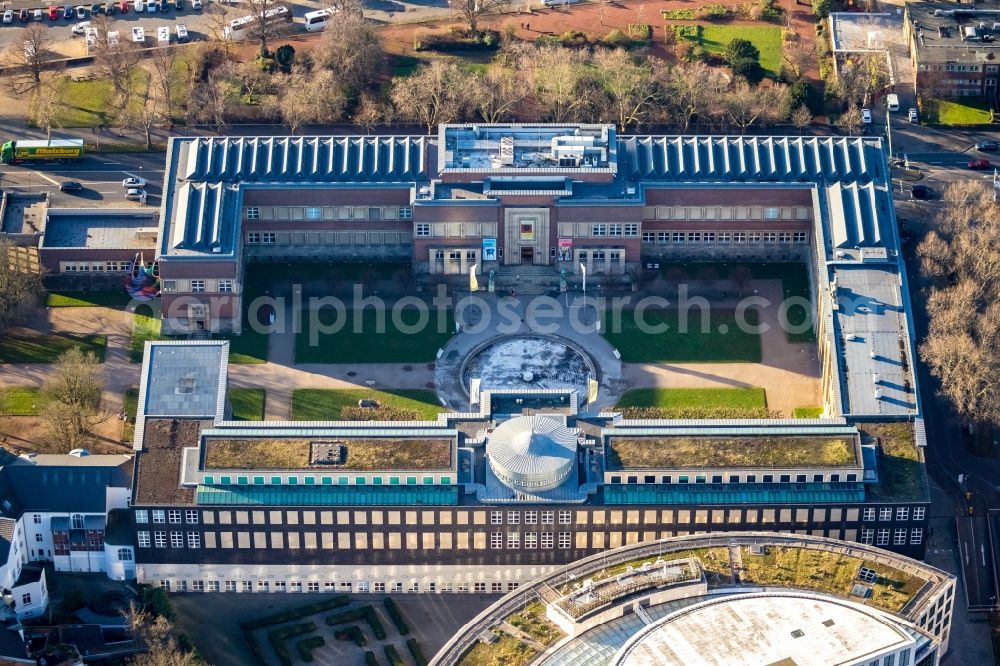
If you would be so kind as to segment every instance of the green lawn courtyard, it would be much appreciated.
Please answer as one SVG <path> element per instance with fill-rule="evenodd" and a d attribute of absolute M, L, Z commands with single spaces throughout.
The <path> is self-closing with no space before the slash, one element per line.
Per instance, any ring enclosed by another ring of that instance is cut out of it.
<path fill-rule="evenodd" d="M 7 416 L 33 416 L 38 414 L 42 403 L 39 389 L 31 387 L 12 387 L 0 389 L 0 415 Z"/>
<path fill-rule="evenodd" d="M 85 352 L 91 352 L 103 363 L 107 341 L 105 335 L 99 334 L 35 333 L 31 335 L 7 335 L 0 337 L 0 363 L 54 363 L 63 353 L 73 348 L 78 348 Z"/>
<path fill-rule="evenodd" d="M 338 389 L 300 389 L 292 391 L 292 420 L 303 421 L 320 421 L 356 418 L 359 400 L 377 400 L 380 406 L 377 410 L 371 410 L 372 414 L 365 420 L 434 420 L 440 412 L 447 411 L 439 403 L 434 391 L 419 389 L 410 390 Z"/>
<path fill-rule="evenodd" d="M 777 26 L 743 25 L 726 25 L 705 24 L 696 26 L 701 29 L 700 45 L 711 55 L 722 56 L 730 42 L 736 38 L 747 39 L 755 45 L 760 53 L 760 63 L 767 76 L 775 78 L 780 74 L 783 56 L 782 43 L 782 28 Z M 698 40 L 694 37 L 686 37 L 694 43 Z"/>
<path fill-rule="evenodd" d="M 965 97 L 960 99 L 944 100 L 924 100 L 921 110 L 924 120 L 929 124 L 935 124 L 955 126 L 972 125 L 983 125 L 991 123 L 992 119 L 991 108 L 989 101 L 981 97 Z"/>
<path fill-rule="evenodd" d="M 229 391 L 230 401 L 232 405 L 232 416 L 233 420 L 250 421 L 260 421 L 264 419 L 266 393 L 264 389 L 248 388 L 234 388 Z"/>
<path fill-rule="evenodd" d="M 133 329 L 130 347 L 130 362 L 135 363 L 142 363 L 145 342 L 166 339 L 161 333 L 161 320 L 158 313 L 150 314 L 141 314 L 137 311 L 133 316 Z"/>
<path fill-rule="evenodd" d="M 132 442 L 134 437 L 134 428 L 137 412 L 139 391 L 138 387 L 133 386 L 126 389 L 123 400 L 123 409 L 127 417 L 127 419 L 123 426 L 121 437 L 123 441 Z"/>
<path fill-rule="evenodd" d="M 664 389 L 631 389 L 623 394 L 616 406 L 629 418 L 764 418 L 769 417 L 765 389 L 751 387 L 747 388 L 686 388 Z"/>
<path fill-rule="evenodd" d="M 393 323 L 391 314 L 387 311 L 383 316 L 384 325 L 380 325 L 380 314 L 368 307 L 358 316 L 354 310 L 346 310 L 346 322 L 336 333 L 311 333 L 310 328 L 310 313 L 303 311 L 301 332 L 296 335 L 295 363 L 421 363 L 434 361 L 438 351 L 453 334 L 455 325 L 452 311 L 447 311 L 439 318 L 437 310 L 431 310 L 425 326 L 412 332 L 402 330 Z M 420 319 L 415 308 L 408 307 L 399 314 L 404 328 L 415 325 Z M 336 319 L 335 313 L 331 310 L 320 313 L 319 320 L 321 325 L 331 325 Z"/>
<path fill-rule="evenodd" d="M 121 310 L 125 308 L 131 300 L 130 296 L 123 291 L 67 291 L 63 292 L 49 292 L 46 297 L 46 307 L 106 307 Z"/>
<path fill-rule="evenodd" d="M 687 332 L 680 331 L 683 320 L 678 310 L 649 308 L 640 314 L 633 310 L 621 311 L 620 326 L 612 313 L 606 316 L 603 329 L 606 340 L 620 352 L 622 362 L 637 363 L 728 362 L 758 363 L 761 359 L 760 334 L 741 331 L 733 311 L 713 309 L 708 318 L 709 325 L 703 330 L 701 312 L 697 307 L 687 312 Z M 746 310 L 745 322 L 752 326 L 759 322 L 756 310 Z M 667 329 L 660 332 L 650 332 L 651 328 L 662 328 L 665 323 Z"/>

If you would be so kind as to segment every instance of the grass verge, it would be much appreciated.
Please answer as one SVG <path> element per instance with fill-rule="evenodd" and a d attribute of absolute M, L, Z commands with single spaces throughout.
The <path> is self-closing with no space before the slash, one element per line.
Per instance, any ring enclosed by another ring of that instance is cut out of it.
<path fill-rule="evenodd" d="M 40 389 L 31 387 L 13 387 L 0 389 L 0 415 L 13 416 L 36 416 L 42 404 Z"/>
<path fill-rule="evenodd" d="M 495 666 L 499 664 L 506 666 L 524 666 L 532 661 L 537 655 L 537 651 L 506 634 L 501 634 L 498 640 L 489 644 L 480 642 L 476 642 L 474 646 L 462 656 L 461 661 L 462 666 Z"/>
<path fill-rule="evenodd" d="M 144 349 L 145 342 L 166 339 L 161 332 L 161 326 L 162 322 L 160 318 L 154 314 L 152 315 L 140 314 L 136 312 L 133 319 L 133 329 L 130 347 L 130 362 L 135 363 L 141 363 L 143 359 Z"/>
<path fill-rule="evenodd" d="M 407 415 L 414 414 L 418 420 L 435 420 L 440 412 L 446 411 L 438 402 L 434 391 L 419 389 L 406 390 L 342 389 L 299 389 L 292 392 L 292 420 L 314 421 L 337 420 L 342 418 L 345 410 L 349 413 L 356 409 L 360 400 L 377 400 L 380 406 L 387 411 L 386 420 L 395 420 L 390 418 L 394 409 Z"/>
<path fill-rule="evenodd" d="M 125 292 L 111 291 L 67 291 L 63 292 L 49 292 L 46 297 L 46 307 L 105 307 L 122 310 L 127 306 L 131 299 Z"/>
<path fill-rule="evenodd" d="M 959 99 L 945 100 L 930 100 L 923 103 L 922 111 L 927 123 L 955 126 L 989 124 L 992 120 L 989 100 L 982 97 L 964 97 Z"/>
<path fill-rule="evenodd" d="M 781 28 L 776 26 L 730 25 L 698 24 L 701 31 L 701 45 L 708 53 L 718 56 L 723 56 L 729 43 L 736 38 L 741 38 L 749 40 L 756 46 L 760 53 L 760 64 L 769 78 L 777 78 L 780 73 L 783 57 Z M 691 41 L 697 41 L 692 36 Z"/>
<path fill-rule="evenodd" d="M 264 389 L 248 388 L 232 388 L 229 393 L 232 406 L 232 416 L 234 420 L 253 421 L 260 421 L 264 419 L 266 393 Z"/>
<path fill-rule="evenodd" d="M 47 334 L 37 333 L 30 336 L 7 335 L 0 338 L 0 363 L 53 363 L 64 353 L 74 347 L 86 352 L 92 352 L 100 362 L 104 362 L 107 340 L 104 334 L 88 334 L 82 335 L 53 333 Z"/>
<path fill-rule="evenodd" d="M 138 387 L 130 387 L 126 389 L 123 400 L 123 409 L 128 417 L 122 428 L 122 440 L 128 442 L 134 441 L 134 430 L 137 411 L 139 391 Z"/>
<path fill-rule="evenodd" d="M 822 417 L 824 409 L 822 406 L 804 406 L 802 407 L 797 407 L 793 409 L 793 417 L 799 419 L 813 419 Z"/>

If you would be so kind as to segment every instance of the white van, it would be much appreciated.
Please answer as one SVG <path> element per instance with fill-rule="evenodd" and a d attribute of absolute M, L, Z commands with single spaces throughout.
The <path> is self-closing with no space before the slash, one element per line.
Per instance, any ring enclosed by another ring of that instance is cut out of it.
<path fill-rule="evenodd" d="M 189 34 L 186 25 L 182 24 L 177 24 L 175 28 L 177 40 L 178 43 L 185 43 L 189 41 Z"/>
<path fill-rule="evenodd" d="M 144 12 L 145 8 L 145 4 L 144 0 L 134 0 L 134 10 L 136 13 L 140 13 Z"/>
<path fill-rule="evenodd" d="M 886 98 L 888 111 L 893 112 L 898 112 L 900 107 L 899 106 L 899 100 L 897 94 L 888 94 Z"/>
<path fill-rule="evenodd" d="M 307 12 L 304 16 L 304 24 L 307 32 L 314 32 L 323 30 L 326 26 L 329 19 L 337 11 L 332 8 L 327 8 L 317 11 Z"/>

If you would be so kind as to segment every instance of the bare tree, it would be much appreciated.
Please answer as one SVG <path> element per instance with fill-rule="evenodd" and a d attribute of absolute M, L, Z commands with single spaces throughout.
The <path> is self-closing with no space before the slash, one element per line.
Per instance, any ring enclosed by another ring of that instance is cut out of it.
<path fill-rule="evenodd" d="M 718 101 L 728 82 L 728 76 L 719 69 L 711 67 L 701 62 L 680 63 L 667 70 L 663 70 L 663 83 L 666 90 L 664 97 L 664 104 L 669 110 L 671 115 L 681 126 L 682 132 L 687 132 L 693 119 L 707 117 Z"/>
<path fill-rule="evenodd" d="M 860 133 L 863 123 L 859 108 L 852 102 L 846 111 L 842 113 L 836 122 L 836 125 L 849 135 L 854 136 Z"/>
<path fill-rule="evenodd" d="M 156 89 L 154 93 L 160 103 L 163 119 L 173 125 L 173 119 L 177 100 L 174 99 L 173 87 L 177 82 L 178 75 L 175 71 L 175 65 L 177 58 L 177 51 L 171 47 L 163 49 L 154 49 L 151 55 L 150 62 L 152 66 L 152 74 L 150 86 Z"/>
<path fill-rule="evenodd" d="M 403 117 L 423 123 L 431 134 L 436 125 L 453 121 L 460 117 L 465 103 L 464 97 L 466 77 L 453 62 L 436 60 L 420 68 L 412 76 L 396 78 L 393 82 L 391 98 L 399 114 Z"/>
<path fill-rule="evenodd" d="M 312 72 L 301 66 L 296 66 L 281 85 L 278 103 L 278 112 L 288 125 L 292 134 L 297 134 L 303 124 L 336 122 L 342 118 L 347 99 L 331 70 L 320 70 Z"/>
<path fill-rule="evenodd" d="M 58 121 L 58 115 L 62 107 L 63 94 L 65 87 L 65 79 L 61 74 L 53 73 L 45 73 L 40 83 L 33 93 L 29 110 L 31 121 L 38 127 L 46 130 L 47 138 L 51 138 L 51 133 L 54 126 L 61 126 Z"/>
<path fill-rule="evenodd" d="M 0 331 L 20 323 L 37 308 L 45 291 L 42 282 L 42 276 L 29 260 L 29 254 L 21 251 L 5 239 L 0 238 Z"/>
<path fill-rule="evenodd" d="M 513 118 L 515 110 L 521 105 L 527 96 L 526 87 L 518 69 L 506 66 L 500 62 L 493 62 L 483 74 L 473 75 L 469 82 L 469 96 L 476 110 L 485 122 L 496 123 Z"/>
<path fill-rule="evenodd" d="M 130 662 L 133 666 L 205 666 L 205 662 L 194 652 L 183 649 L 177 632 L 169 619 L 161 615 L 155 616 L 148 611 L 140 609 L 133 605 L 122 612 L 127 627 L 145 644 L 147 650 L 133 658 Z"/>
<path fill-rule="evenodd" d="M 337 20 L 342 20 L 352 15 L 363 16 L 363 4 L 362 0 L 325 0 L 324 5 L 339 15 Z M 332 26 L 328 26 L 325 30 L 329 30 Z"/>
<path fill-rule="evenodd" d="M 42 388 L 43 399 L 42 418 L 46 426 L 51 444 L 69 449 L 77 448 L 91 428 L 111 417 L 110 412 L 100 410 L 101 394 L 103 389 L 102 368 L 98 360 L 92 352 L 84 352 L 77 348 L 72 348 L 61 355 L 50 372 Z"/>
<path fill-rule="evenodd" d="M 782 65 L 787 79 L 797 80 L 802 78 L 805 72 L 816 60 L 816 46 L 814 41 L 808 42 L 802 39 L 797 34 L 793 33 L 796 38 L 784 42 L 783 46 Z"/>
<path fill-rule="evenodd" d="M 944 206 L 935 221 L 934 228 L 918 248 L 922 274 L 932 282 L 926 303 L 929 319 L 928 334 L 920 348 L 921 355 L 933 374 L 939 379 L 942 393 L 967 422 L 1000 425 L 1000 350 L 997 345 L 1000 334 L 1000 206 L 993 199 L 991 188 L 985 183 L 968 180 L 948 186 L 943 195 Z"/>
<path fill-rule="evenodd" d="M 205 9 L 202 15 L 206 18 L 210 37 L 216 41 L 223 43 L 227 56 L 229 52 L 230 42 L 226 36 L 226 29 L 229 23 L 235 16 L 235 12 L 230 5 L 220 2 L 211 2 L 205 4 Z"/>
<path fill-rule="evenodd" d="M 838 73 L 838 83 L 843 102 L 852 103 L 861 106 L 870 103 L 870 99 L 876 94 L 884 90 L 890 81 L 886 53 L 882 51 L 861 53 L 852 53 L 848 59 L 839 66 Z"/>
<path fill-rule="evenodd" d="M 586 55 L 580 51 L 559 47 L 544 47 L 525 52 L 524 70 L 531 74 L 536 97 L 539 103 L 547 112 L 553 122 L 564 122 L 569 120 L 579 107 L 588 105 L 589 101 L 580 94 L 580 84 L 586 73 Z"/>
<path fill-rule="evenodd" d="M 120 112 L 125 110 L 132 92 L 132 82 L 133 70 L 138 64 L 141 58 L 140 48 L 130 41 L 121 38 L 114 29 L 115 25 L 106 15 L 99 15 L 92 20 L 92 26 L 96 31 L 96 45 L 92 69 L 97 77 L 111 81 L 115 94 L 115 106 Z"/>
<path fill-rule="evenodd" d="M 660 89 L 652 73 L 652 69 L 645 61 L 638 63 L 623 48 L 613 50 L 600 50 L 594 53 L 593 62 L 598 71 L 600 80 L 605 90 L 612 100 L 618 126 L 623 132 L 628 125 L 637 125 L 646 121 L 660 99 Z"/>
<path fill-rule="evenodd" d="M 471 33 L 478 34 L 478 30 L 479 21 L 484 15 L 496 12 L 506 5 L 509 0 L 452 0 L 450 6 L 455 9 L 468 25 Z"/>
<path fill-rule="evenodd" d="M 364 93 L 361 98 L 353 118 L 354 123 L 364 127 L 366 134 L 370 134 L 376 125 L 387 120 L 387 116 L 390 111 L 385 103 L 368 93 Z"/>
<path fill-rule="evenodd" d="M 743 134 L 753 124 L 767 124 L 782 120 L 788 116 L 788 101 L 787 88 L 781 84 L 752 86 L 741 78 L 721 97 L 721 109 L 726 120 Z"/>
<path fill-rule="evenodd" d="M 9 66 L 5 67 L 8 88 L 15 97 L 34 92 L 42 84 L 42 73 L 56 56 L 52 51 L 52 32 L 44 25 L 33 22 L 23 29 L 19 38 L 11 44 L 8 55 Z"/>
<path fill-rule="evenodd" d="M 282 5 L 281 0 L 245 0 L 245 4 L 249 9 L 249 15 L 253 17 L 254 21 L 248 31 L 250 39 L 258 42 L 260 54 L 268 51 L 268 42 L 280 34 L 284 26 L 279 22 L 268 21 L 267 17 L 271 11 Z"/>
<path fill-rule="evenodd" d="M 350 12 L 339 16 L 335 20 L 329 22 L 312 54 L 315 65 L 334 71 L 344 87 L 355 93 L 370 84 L 378 74 L 384 55 L 380 36 L 375 26 L 364 20 L 360 12 Z"/>
<path fill-rule="evenodd" d="M 792 113 L 790 117 L 793 125 L 800 131 L 805 129 L 812 123 L 813 115 L 805 105 L 799 105 Z"/>

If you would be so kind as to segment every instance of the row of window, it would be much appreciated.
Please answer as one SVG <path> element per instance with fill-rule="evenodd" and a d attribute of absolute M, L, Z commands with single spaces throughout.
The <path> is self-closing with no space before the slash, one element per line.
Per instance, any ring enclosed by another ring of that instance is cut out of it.
<path fill-rule="evenodd" d="M 716 206 L 645 206 L 643 214 L 644 219 L 651 220 L 802 220 L 809 220 L 811 210 L 807 207 L 774 207 L 752 206 L 722 207 Z"/>
<path fill-rule="evenodd" d="M 863 528 L 861 531 L 861 544 L 883 546 L 889 545 L 891 536 L 893 545 L 903 545 L 907 544 L 908 536 L 910 545 L 918 545 L 922 543 L 923 539 L 923 528 L 913 528 L 909 530 L 902 528 L 891 530 L 887 528 L 880 528 L 876 530 L 872 528 Z"/>
<path fill-rule="evenodd" d="M 358 220 L 407 220 L 412 219 L 412 208 L 408 206 L 399 207 L 395 206 L 372 207 L 366 206 L 288 206 L 271 207 L 244 207 L 244 217 L 248 220 L 310 220 L 314 221 L 323 220 L 341 221 Z"/>
<path fill-rule="evenodd" d="M 124 273 L 129 271 L 131 266 L 131 261 L 80 261 L 76 262 L 60 262 L 60 271 L 68 273 L 79 272 L 93 272 Z M 152 267 L 151 262 L 147 266 Z"/>
<path fill-rule="evenodd" d="M 891 521 L 893 517 L 893 507 L 880 507 L 878 510 L 878 521 Z M 905 521 L 909 519 L 910 513 L 910 507 L 901 506 L 895 508 L 896 521 Z M 926 515 L 926 506 L 913 507 L 912 515 L 912 519 L 916 521 L 923 521 Z M 863 522 L 872 522 L 876 520 L 876 509 L 872 506 L 864 509 L 862 518 Z"/>
<path fill-rule="evenodd" d="M 396 476 L 385 477 L 376 475 L 371 477 L 361 476 L 340 476 L 336 477 L 326 476 L 317 477 L 313 476 L 306 476 L 301 478 L 303 485 L 388 485 L 392 486 L 401 485 L 451 485 L 451 476 L 441 476 L 437 478 L 433 476 L 408 476 L 404 477 Z M 202 478 L 205 485 L 213 485 L 217 482 L 221 485 L 300 485 L 300 476 L 236 476 L 224 475 L 217 477 L 213 475 L 207 475 Z"/>
<path fill-rule="evenodd" d="M 808 232 L 802 231 L 795 232 L 785 231 L 757 231 L 751 232 L 733 231 L 691 231 L 687 232 L 675 231 L 660 231 L 656 232 L 642 232 L 642 242 L 646 244 L 674 245 L 691 244 L 785 244 L 793 243 L 802 244 L 808 242 Z"/>
<path fill-rule="evenodd" d="M 163 280 L 162 285 L 162 291 L 168 293 L 182 291 L 180 292 L 188 291 L 192 293 L 204 293 L 209 290 L 210 285 L 217 293 L 233 293 L 234 289 L 234 281 L 230 279 L 222 279 L 209 282 L 203 279 L 193 279 L 188 281 L 168 280 Z"/>
<path fill-rule="evenodd" d="M 185 547 L 185 541 L 188 548 L 201 548 L 201 533 L 192 531 L 186 533 L 187 536 L 185 540 L 185 533 L 180 531 L 169 532 L 169 542 L 171 548 L 181 548 Z M 153 531 L 151 540 L 151 532 L 142 530 L 137 532 L 137 545 L 141 548 L 150 548 L 151 544 L 157 548 L 163 548 L 167 547 L 168 537 L 168 533 L 164 531 Z"/>
<path fill-rule="evenodd" d="M 484 582 L 462 583 L 444 582 L 439 585 L 433 581 L 421 585 L 420 581 L 410 581 L 408 585 L 400 581 L 393 581 L 389 583 L 382 581 L 322 581 L 322 592 L 333 592 L 384 593 L 388 591 L 394 593 L 417 593 L 424 592 L 495 593 L 512 592 L 519 588 L 519 583 L 515 581 L 505 582 Z M 306 581 L 303 588 L 303 582 L 278 580 L 273 581 L 265 580 L 257 580 L 254 587 L 254 581 L 248 580 L 239 581 L 233 580 L 193 580 L 189 586 L 187 580 L 178 580 L 174 586 L 170 579 L 160 579 L 159 586 L 168 591 L 186 592 L 190 590 L 196 592 L 254 592 L 321 592 L 321 581 Z"/>
<path fill-rule="evenodd" d="M 506 536 L 506 549 L 517 549 L 521 547 L 522 539 L 524 549 L 552 549 L 554 542 L 554 532 L 544 532 L 540 533 L 534 532 L 508 532 Z M 493 532 L 490 536 L 490 549 L 500 549 L 504 547 L 504 532 Z M 571 549 L 572 537 L 570 532 L 559 532 L 558 537 L 558 549 Z"/>
<path fill-rule="evenodd" d="M 162 524 L 168 522 L 171 524 L 181 524 L 183 515 L 184 521 L 189 524 L 199 524 L 199 510 L 185 510 L 182 515 L 182 510 L 172 510 L 154 509 L 152 512 L 152 522 Z M 148 510 L 135 510 L 135 519 L 137 523 L 148 523 L 150 515 Z"/>
<path fill-rule="evenodd" d="M 552 510 L 545 510 L 541 511 L 533 510 L 525 510 L 523 513 L 524 525 L 530 525 L 539 524 L 539 518 L 543 525 L 550 524 L 555 524 L 554 520 L 556 516 L 556 512 Z M 517 525 L 521 523 L 522 511 L 506 511 L 507 524 L 512 525 Z M 490 525 L 499 525 L 504 524 L 504 511 L 495 510 L 490 512 Z M 559 525 L 567 525 L 571 524 L 571 511 L 565 510 L 559 510 L 558 515 Z"/>
<path fill-rule="evenodd" d="M 673 484 L 675 479 L 674 475 L 630 475 L 626 476 L 616 475 L 610 475 L 610 484 Z M 775 483 L 775 474 L 748 474 L 744 476 L 736 474 L 723 475 L 719 474 L 710 476 L 711 484 L 734 483 Z M 791 474 L 779 474 L 777 483 L 810 483 L 809 474 L 796 474 L 793 482 Z M 811 482 L 816 483 L 828 482 L 833 483 L 841 482 L 841 474 L 837 473 L 827 474 L 811 474 Z M 692 475 L 677 475 L 675 483 L 682 484 L 692 483 Z M 693 483 L 698 484 L 709 483 L 709 477 L 705 475 L 693 475 Z M 849 483 L 858 481 L 857 473 L 847 473 L 844 480 Z"/>

